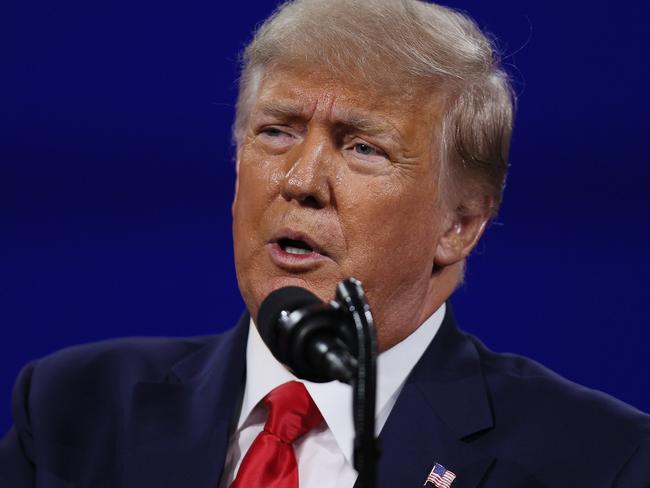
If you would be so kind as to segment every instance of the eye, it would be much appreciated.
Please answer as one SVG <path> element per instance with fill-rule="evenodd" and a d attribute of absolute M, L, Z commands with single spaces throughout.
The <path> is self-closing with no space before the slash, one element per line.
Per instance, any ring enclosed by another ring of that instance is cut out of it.
<path fill-rule="evenodd" d="M 383 152 L 372 146 L 368 144 L 364 143 L 357 143 L 353 146 L 356 153 L 366 156 L 379 155 L 383 155 Z"/>
<path fill-rule="evenodd" d="M 276 125 L 268 125 L 257 128 L 256 130 L 257 134 L 256 138 L 260 148 L 275 154 L 278 154 L 287 150 L 296 142 L 295 132 L 290 128 Z"/>
<path fill-rule="evenodd" d="M 355 159 L 360 161 L 374 163 L 378 163 L 384 161 L 388 158 L 387 154 L 381 149 L 362 140 L 357 139 L 349 142 L 345 148 L 346 152 Z"/>
<path fill-rule="evenodd" d="M 392 162 L 388 153 L 381 148 L 368 142 L 365 138 L 352 134 L 342 141 L 342 145 L 343 155 L 350 166 L 356 170 L 363 172 L 370 172 L 387 170 L 392 167 Z"/>
<path fill-rule="evenodd" d="M 260 132 L 270 137 L 278 137 L 286 133 L 279 129 L 275 127 L 267 127 L 269 128 L 265 128 Z"/>
<path fill-rule="evenodd" d="M 293 139 L 293 134 L 288 130 L 284 130 L 284 128 L 276 126 L 268 126 L 260 128 L 258 133 L 262 140 L 270 144 L 276 145 L 279 144 L 285 144 Z"/>

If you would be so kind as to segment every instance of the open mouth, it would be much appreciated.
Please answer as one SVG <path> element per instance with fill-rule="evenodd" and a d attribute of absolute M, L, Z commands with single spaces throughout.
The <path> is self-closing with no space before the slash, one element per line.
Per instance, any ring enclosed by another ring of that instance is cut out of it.
<path fill-rule="evenodd" d="M 279 268 L 292 272 L 300 272 L 313 270 L 332 260 L 329 255 L 316 238 L 300 231 L 289 229 L 280 229 L 268 242 L 268 247 L 271 259 Z"/>
<path fill-rule="evenodd" d="M 305 242 L 301 240 L 296 240 L 287 238 L 283 238 L 278 240 L 278 244 L 282 249 L 285 253 L 296 255 L 303 255 L 312 253 L 315 250 Z"/>

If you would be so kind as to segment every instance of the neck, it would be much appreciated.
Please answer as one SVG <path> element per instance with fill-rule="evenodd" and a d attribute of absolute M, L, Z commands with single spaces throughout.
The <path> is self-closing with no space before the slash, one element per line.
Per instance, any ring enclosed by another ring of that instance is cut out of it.
<path fill-rule="evenodd" d="M 411 334 L 449 298 L 460 282 L 463 268 L 462 261 L 455 264 L 438 269 L 430 276 L 424 294 L 412 295 L 413 300 L 410 307 L 412 313 L 407 316 L 403 314 L 404 308 L 400 317 L 391 317 L 393 320 L 385 320 L 382 327 L 377 328 L 377 338 L 378 352 L 382 352 L 392 347 L 403 340 Z M 389 323 L 391 326 L 386 327 Z"/>

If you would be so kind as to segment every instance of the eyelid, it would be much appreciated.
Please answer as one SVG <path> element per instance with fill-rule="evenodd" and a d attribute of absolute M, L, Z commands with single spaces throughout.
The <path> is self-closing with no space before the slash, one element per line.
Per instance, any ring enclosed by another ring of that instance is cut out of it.
<path fill-rule="evenodd" d="M 350 148 L 354 148 L 355 146 L 360 144 L 367 145 L 375 151 L 375 155 L 383 157 L 388 159 L 388 152 L 381 147 L 380 145 L 370 142 L 365 139 L 355 136 L 350 139 L 345 145 Z"/>
<path fill-rule="evenodd" d="M 264 126 L 266 127 L 262 127 L 259 131 L 261 133 L 265 133 L 272 132 L 285 133 L 287 132 L 275 126 Z"/>
<path fill-rule="evenodd" d="M 377 155 L 385 157 L 387 156 L 385 151 L 379 147 L 377 145 L 365 142 L 358 142 L 355 144 L 361 144 L 366 145 L 370 147 L 374 150 Z"/>
<path fill-rule="evenodd" d="M 300 123 L 294 123 L 291 121 L 280 120 L 274 119 L 269 119 L 262 121 L 257 125 L 258 129 L 257 128 L 258 133 L 268 130 L 272 129 L 277 130 L 291 136 L 296 137 L 303 133 L 305 129 Z"/>
<path fill-rule="evenodd" d="M 285 136 L 291 137 L 295 137 L 295 134 L 285 126 L 279 125 L 264 125 L 259 128 L 256 133 L 260 134 L 267 135 L 271 137 Z M 273 136 L 268 133 L 272 131 L 277 133 Z"/>

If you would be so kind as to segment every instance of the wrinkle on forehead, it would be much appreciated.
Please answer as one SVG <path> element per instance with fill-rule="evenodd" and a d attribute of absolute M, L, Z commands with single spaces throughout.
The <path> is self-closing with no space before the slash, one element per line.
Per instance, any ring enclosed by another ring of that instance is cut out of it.
<path fill-rule="evenodd" d="M 314 118 L 322 118 L 328 120 L 336 125 L 353 128 L 367 134 L 401 136 L 401 130 L 388 119 L 351 106 L 347 103 L 336 104 L 336 94 L 324 100 L 322 110 L 318 101 L 310 103 L 299 103 L 292 98 L 288 99 L 283 99 L 276 97 L 261 100 L 256 107 L 255 111 L 263 115 L 282 120 L 310 120 Z"/>
<path fill-rule="evenodd" d="M 377 144 L 390 155 L 394 168 L 398 168 L 406 179 L 418 179 L 419 167 L 424 163 L 436 166 L 436 182 L 442 170 L 440 154 L 442 120 L 446 99 L 441 91 L 421 90 L 416 93 L 412 87 L 405 93 L 396 93 L 390 88 L 385 90 L 367 85 L 364 80 L 350 80 L 314 70 L 306 71 L 292 67 L 267 71 L 260 84 L 249 121 L 248 131 L 251 138 L 255 127 L 265 124 L 291 125 L 306 131 L 309 127 L 326 127 L 330 130 L 341 130 L 340 134 L 353 134 L 375 138 L 369 142 Z"/>
<path fill-rule="evenodd" d="M 415 80 L 411 77 L 402 79 L 392 76 L 381 79 L 370 79 L 362 73 L 350 72 L 348 76 L 338 75 L 307 63 L 295 63 L 291 65 L 276 63 L 265 68 L 259 88 L 258 95 L 265 90 L 274 90 L 281 89 L 289 95 L 296 97 L 308 95 L 302 88 L 307 84 L 314 88 L 318 88 L 319 99 L 312 99 L 313 104 L 320 104 L 324 107 L 331 106 L 334 100 L 344 99 L 370 110 L 381 108 L 402 107 L 407 110 L 419 107 L 431 100 L 440 99 L 442 91 L 439 86 L 425 85 Z M 300 87 L 287 85 L 290 78 L 300 78 L 304 83 Z"/>
<path fill-rule="evenodd" d="M 442 113 L 443 99 L 438 93 L 406 86 L 398 92 L 394 87 L 386 86 L 379 88 L 369 85 L 362 80 L 343 79 L 326 72 L 293 68 L 279 68 L 267 70 L 259 89 L 253 112 L 285 120 L 310 120 L 315 119 L 358 129 L 366 133 L 391 134 L 395 137 L 402 137 L 404 128 L 417 120 L 418 124 L 432 128 L 440 122 Z"/>

